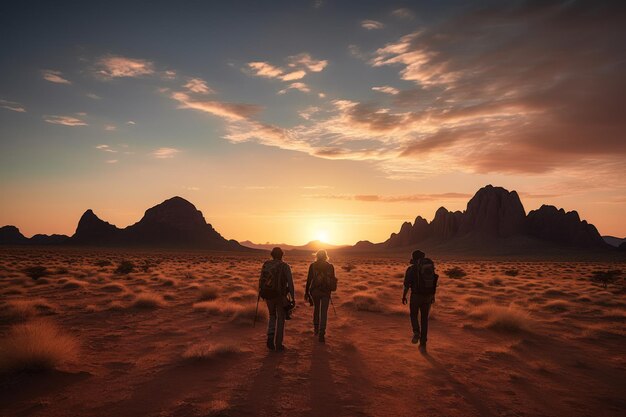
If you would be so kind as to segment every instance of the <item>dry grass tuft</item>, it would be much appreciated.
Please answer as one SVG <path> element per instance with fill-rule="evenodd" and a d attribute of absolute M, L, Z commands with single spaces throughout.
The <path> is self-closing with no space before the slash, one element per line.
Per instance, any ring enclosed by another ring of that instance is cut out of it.
<path fill-rule="evenodd" d="M 70 280 L 63 284 L 61 288 L 64 289 L 70 290 L 77 289 L 84 287 L 85 283 L 77 280 Z"/>
<path fill-rule="evenodd" d="M 457 266 L 454 267 L 446 270 L 443 272 L 450 278 L 454 278 L 452 279 L 458 278 L 462 278 L 466 276 L 467 274 L 464 270 Z"/>
<path fill-rule="evenodd" d="M 39 321 L 17 325 L 12 329 L 10 333 L 0 344 L 0 369 L 7 371 L 38 370 L 46 370 L 53 369 L 63 363 L 75 360 L 78 354 L 78 344 L 76 339 L 61 332 L 53 323 L 45 321 Z"/>
<path fill-rule="evenodd" d="M 202 301 L 210 301 L 219 298 L 220 292 L 219 288 L 209 285 L 204 286 L 199 288 L 200 294 L 199 299 Z"/>
<path fill-rule="evenodd" d="M 193 304 L 193 309 L 197 311 L 205 311 L 209 313 L 229 317 L 234 320 L 241 322 L 253 320 L 256 310 L 256 303 L 244 304 L 244 305 L 223 300 L 214 300 L 210 301 L 204 301 Z M 263 321 L 267 319 L 268 313 L 264 303 L 260 303 L 258 311 L 257 321 Z"/>
<path fill-rule="evenodd" d="M 486 326 L 496 331 L 509 332 L 513 333 L 523 331 L 530 331 L 530 317 L 527 312 L 513 305 L 506 307 L 494 304 L 486 304 L 477 308 L 474 312 L 470 313 L 471 316 L 485 318 L 487 321 Z"/>
<path fill-rule="evenodd" d="M 0 317 L 8 321 L 25 321 L 39 314 L 48 315 L 55 314 L 55 307 L 43 299 L 28 300 L 24 299 L 22 300 L 10 300 L 0 307 Z"/>
<path fill-rule="evenodd" d="M 379 302 L 378 298 L 374 295 L 370 293 L 366 292 L 358 292 L 353 295 L 352 299 L 352 303 L 355 309 L 359 311 L 378 312 L 382 312 L 383 309 Z"/>
<path fill-rule="evenodd" d="M 42 277 L 46 276 L 50 274 L 50 272 L 46 267 L 38 265 L 39 266 L 34 266 L 23 269 L 27 276 L 28 276 L 34 280 L 36 280 Z"/>
<path fill-rule="evenodd" d="M 242 352 L 241 348 L 236 343 L 200 343 L 189 346 L 182 355 L 184 359 L 205 360 L 212 359 L 221 356 L 226 356 L 238 354 Z"/>
<path fill-rule="evenodd" d="M 132 304 L 132 307 L 144 309 L 153 309 L 163 307 L 166 305 L 161 295 L 156 294 L 152 293 L 144 292 L 137 295 Z"/>

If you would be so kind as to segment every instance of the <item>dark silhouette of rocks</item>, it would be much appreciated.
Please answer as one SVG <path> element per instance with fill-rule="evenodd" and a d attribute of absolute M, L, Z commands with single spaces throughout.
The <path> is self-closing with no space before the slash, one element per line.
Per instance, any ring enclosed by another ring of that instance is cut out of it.
<path fill-rule="evenodd" d="M 121 238 L 121 229 L 119 229 L 115 226 L 102 220 L 89 208 L 80 218 L 75 234 L 71 237 L 71 243 L 81 245 L 79 244 L 98 245 L 108 245 L 117 243 Z"/>
<path fill-rule="evenodd" d="M 495 244 L 504 240 L 518 238 L 534 239 L 566 246 L 604 248 L 608 247 L 594 226 L 579 218 L 576 212 L 566 212 L 562 209 L 558 210 L 552 206 L 543 206 L 539 209 L 530 212 L 527 216 L 517 192 L 488 185 L 478 190 L 468 203 L 465 211 L 450 212 L 444 207 L 440 207 L 430 223 L 418 215 L 413 225 L 409 222 L 403 223 L 398 233 L 392 233 L 389 239 L 381 244 L 362 245 L 353 249 L 365 249 L 382 248 L 387 249 L 404 248 L 426 242 L 431 245 L 463 240 L 466 245 Z"/>
<path fill-rule="evenodd" d="M 603 246 L 606 244 L 598 232 L 595 226 L 581 219 L 576 211 L 567 212 L 550 205 L 543 205 L 537 210 L 530 211 L 527 218 L 528 235 L 544 240 L 561 244 L 586 247 Z"/>
<path fill-rule="evenodd" d="M 618 249 L 619 251 L 626 252 L 626 242 L 623 242 L 619 245 Z"/>
<path fill-rule="evenodd" d="M 21 233 L 17 227 L 9 225 L 0 228 L 0 244 L 9 245 L 18 245 L 27 243 L 28 239 Z"/>
<path fill-rule="evenodd" d="M 0 229 L 0 244 L 33 244 L 37 245 L 66 244 L 80 246 L 117 246 L 122 247 L 133 246 L 166 247 L 176 247 L 221 250 L 249 251 L 253 249 L 243 247 L 236 240 L 228 240 L 221 236 L 211 225 L 207 223 L 202 214 L 193 204 L 180 197 L 173 197 L 147 210 L 140 221 L 128 227 L 121 229 L 101 219 L 90 209 L 83 214 L 78 223 L 75 234 L 71 237 L 60 235 L 36 235 L 29 239 L 25 238 L 15 226 L 6 226 Z"/>

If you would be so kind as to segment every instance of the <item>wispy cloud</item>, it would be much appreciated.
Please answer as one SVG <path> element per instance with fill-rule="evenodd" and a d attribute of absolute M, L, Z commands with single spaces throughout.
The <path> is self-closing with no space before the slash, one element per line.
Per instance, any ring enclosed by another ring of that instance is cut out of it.
<path fill-rule="evenodd" d="M 113 159 L 109 160 L 104 161 L 109 164 L 113 164 L 118 163 L 118 160 L 116 159 Z"/>
<path fill-rule="evenodd" d="M 105 144 L 100 144 L 95 147 L 96 149 L 107 152 L 116 153 L 119 151 L 112 149 L 109 145 Z"/>
<path fill-rule="evenodd" d="M 16 112 L 22 112 L 20 113 L 26 112 L 26 110 L 24 106 L 23 106 L 19 103 L 11 101 L 0 99 L 0 108 L 2 108 Z"/>
<path fill-rule="evenodd" d="M 396 95 L 400 92 L 399 90 L 393 87 L 389 86 L 375 86 L 377 87 L 372 87 L 372 90 L 379 92 L 386 93 L 384 94 Z"/>
<path fill-rule="evenodd" d="M 394 17 L 402 19 L 408 19 L 406 20 L 412 19 L 416 16 L 414 14 L 410 9 L 406 8 L 399 8 L 392 11 L 391 15 Z"/>
<path fill-rule="evenodd" d="M 455 200 L 466 200 L 472 197 L 472 194 L 464 193 L 436 193 L 434 194 L 414 194 L 389 196 L 373 194 L 371 195 L 347 195 L 343 194 L 335 195 L 306 195 L 306 198 L 350 200 L 365 202 L 385 202 L 389 203 L 406 202 L 440 201 Z"/>
<path fill-rule="evenodd" d="M 95 74 L 103 78 L 107 79 L 125 77 L 139 77 L 154 74 L 155 72 L 153 63 L 149 61 L 142 59 L 129 58 L 115 55 L 108 55 L 99 59 L 95 66 Z"/>
<path fill-rule="evenodd" d="M 44 116 L 44 120 L 48 123 L 73 127 L 84 126 L 89 125 L 85 121 L 79 118 L 71 116 L 51 115 Z"/>
<path fill-rule="evenodd" d="M 88 93 L 85 95 L 89 98 L 96 100 L 100 100 L 101 98 L 101 97 L 94 93 Z"/>
<path fill-rule="evenodd" d="M 46 80 L 53 83 L 66 84 L 71 84 L 71 82 L 63 77 L 61 71 L 49 70 L 43 70 L 42 73 L 42 77 Z"/>
<path fill-rule="evenodd" d="M 304 78 L 308 72 L 320 72 L 324 70 L 329 62 L 325 60 L 319 60 L 312 58 L 310 54 L 306 53 L 301 53 L 286 58 L 286 68 L 280 67 L 265 61 L 256 61 L 247 63 L 247 72 L 252 75 L 265 78 L 282 80 L 287 82 Z"/>
<path fill-rule="evenodd" d="M 218 101 L 208 101 L 196 100 L 192 98 L 187 94 L 183 92 L 173 92 L 170 97 L 179 103 L 179 108 L 184 109 L 192 109 L 207 113 L 230 120 L 236 121 L 243 120 L 257 113 L 261 110 L 260 106 L 248 104 L 236 103 L 230 103 Z"/>
<path fill-rule="evenodd" d="M 287 88 L 281 90 L 276 94 L 284 94 L 290 90 L 297 90 L 305 93 L 309 93 L 311 90 L 305 83 L 299 82 L 298 82 L 290 84 Z"/>
<path fill-rule="evenodd" d="M 173 158 L 176 155 L 181 152 L 181 150 L 174 148 L 167 147 L 163 147 L 155 150 L 150 154 L 156 158 L 161 159 Z"/>
<path fill-rule="evenodd" d="M 133 126 L 131 125 L 136 125 L 136 122 L 135 122 L 131 120 L 130 120 L 126 122 L 126 125 Z"/>
<path fill-rule="evenodd" d="M 376 30 L 384 28 L 384 24 L 381 22 L 373 20 L 363 20 L 361 23 L 361 27 L 368 30 Z"/>
<path fill-rule="evenodd" d="M 203 94 L 211 94 L 215 92 L 209 87 L 205 81 L 199 78 L 190 78 L 184 86 L 185 89 L 192 93 Z"/>
<path fill-rule="evenodd" d="M 113 131 L 117 130 L 117 127 L 114 125 L 108 124 L 104 126 L 104 130 L 107 131 Z"/>

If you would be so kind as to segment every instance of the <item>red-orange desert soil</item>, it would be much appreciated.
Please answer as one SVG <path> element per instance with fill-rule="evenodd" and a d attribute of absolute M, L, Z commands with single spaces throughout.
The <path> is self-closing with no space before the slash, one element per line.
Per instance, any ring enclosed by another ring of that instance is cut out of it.
<path fill-rule="evenodd" d="M 331 256 L 339 277 L 339 291 L 333 296 L 337 314 L 330 312 L 326 345 L 319 344 L 312 334 L 311 309 L 301 301 L 305 275 L 311 256 L 286 254 L 285 260 L 292 265 L 299 305 L 287 327 L 284 353 L 268 352 L 265 346 L 266 310 L 261 304 L 261 321 L 252 328 L 259 268 L 266 255 L 187 252 L 0 248 L 0 415 L 5 416 L 564 416 L 618 416 L 626 411 L 626 301 L 623 278 L 605 288 L 589 279 L 593 270 L 626 270 L 624 263 L 564 262 L 441 261 L 437 265 L 440 285 L 432 316 L 427 353 L 421 353 L 411 340 L 407 307 L 401 305 L 402 279 L 408 257 Z M 122 260 L 131 261 L 135 269 L 128 274 L 115 272 Z M 468 275 L 452 279 L 443 272 L 457 266 Z M 29 366 L 54 369 L 35 371 L 19 370 Z M 25 268 L 43 265 L 44 272 Z"/>

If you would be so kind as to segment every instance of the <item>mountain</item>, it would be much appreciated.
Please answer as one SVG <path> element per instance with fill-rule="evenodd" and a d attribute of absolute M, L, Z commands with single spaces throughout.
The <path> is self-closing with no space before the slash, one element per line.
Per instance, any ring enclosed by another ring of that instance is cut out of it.
<path fill-rule="evenodd" d="M 626 238 L 620 238 L 613 236 L 602 236 L 603 240 L 608 244 L 615 247 L 619 247 L 622 243 L 626 242 Z"/>
<path fill-rule="evenodd" d="M 279 247 L 286 251 L 302 251 L 315 252 L 322 249 L 329 250 L 339 249 L 347 246 L 343 245 L 333 245 L 317 240 L 311 241 L 304 245 L 276 244 L 267 243 L 263 244 L 257 244 L 247 240 L 239 243 L 242 245 L 249 248 L 265 250 L 270 250 L 275 247 Z"/>
<path fill-rule="evenodd" d="M 465 211 L 450 211 L 441 206 L 430 223 L 419 215 L 414 223 L 406 222 L 401 225 L 399 232 L 391 234 L 388 240 L 379 244 L 368 242 L 360 242 L 350 249 L 357 251 L 390 250 L 413 247 L 446 247 L 459 249 L 463 248 L 480 250 L 485 248 L 515 252 L 515 248 L 524 251 L 533 250 L 533 247 L 544 249 L 553 246 L 607 249 L 608 247 L 594 226 L 581 219 L 576 211 L 566 212 L 553 206 L 544 205 L 537 210 L 530 211 L 527 215 L 517 192 L 489 185 L 478 190 L 469 201 Z"/>
<path fill-rule="evenodd" d="M 252 251 L 233 240 L 228 240 L 221 236 L 204 218 L 203 214 L 190 202 L 180 197 L 173 197 L 147 210 L 141 220 L 134 224 L 125 228 L 119 228 L 101 219 L 90 209 L 84 212 L 79 221 L 74 235 L 70 237 L 62 235 L 36 235 L 29 239 L 25 238 L 15 226 L 6 226 L 0 229 L 0 244 L 33 244 L 37 245 L 66 244 L 78 246 L 120 246 L 179 247 L 218 250 Z"/>
<path fill-rule="evenodd" d="M 0 244 L 9 245 L 16 245 L 28 243 L 28 239 L 21 233 L 17 227 L 8 225 L 0 228 Z"/>

